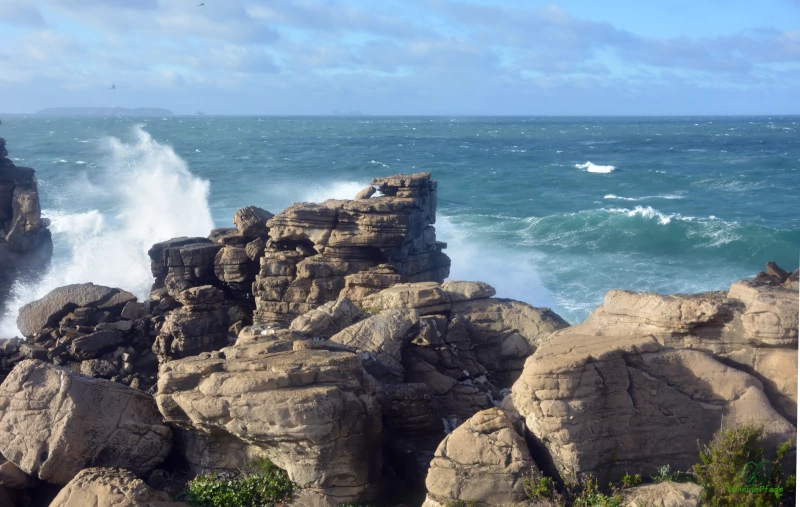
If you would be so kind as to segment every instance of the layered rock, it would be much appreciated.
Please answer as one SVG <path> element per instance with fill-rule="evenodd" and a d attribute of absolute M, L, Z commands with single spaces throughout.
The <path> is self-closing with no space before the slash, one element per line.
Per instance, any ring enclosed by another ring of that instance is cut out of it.
<path fill-rule="evenodd" d="M 416 282 L 396 285 L 365 297 L 361 304 L 373 315 L 358 321 L 327 339 L 311 346 L 350 350 L 358 354 L 366 371 L 376 380 L 377 398 L 382 408 L 385 428 L 391 436 L 386 442 L 399 471 L 411 483 L 421 484 L 434 451 L 446 434 L 480 411 L 499 405 L 512 383 L 521 373 L 524 360 L 549 333 L 568 325 L 548 309 L 538 309 L 519 302 L 492 298 L 495 292 L 493 288 L 482 282 Z M 307 332 L 309 338 L 321 338 L 331 322 L 334 308 L 340 308 L 339 315 L 351 315 L 347 297 L 294 320 L 291 329 Z"/>
<path fill-rule="evenodd" d="M 48 482 L 66 484 L 83 469 L 90 466 L 110 466 L 126 468 L 138 474 L 147 474 L 161 463 L 171 449 L 172 440 L 170 428 L 163 424 L 152 397 L 141 392 L 113 382 L 85 377 L 38 360 L 26 360 L 18 363 L 0 388 L 0 452 L 23 471 Z"/>
<path fill-rule="evenodd" d="M 22 307 L 17 320 L 17 325 L 26 337 L 28 342 L 18 344 L 13 354 L 4 353 L 4 349 L 15 349 L 12 343 L 0 348 L 3 365 L 11 366 L 24 359 L 39 359 L 70 368 L 74 372 L 97 378 L 110 379 L 145 391 L 155 384 L 157 369 L 157 358 L 151 349 L 155 338 L 155 321 L 151 312 L 157 313 L 158 302 L 138 303 L 136 297 L 124 290 L 86 283 L 69 285 L 55 289 L 45 296 Z"/>
<path fill-rule="evenodd" d="M 307 348 L 308 341 L 296 341 L 297 334 L 287 331 L 258 334 L 245 330 L 236 345 L 215 352 L 169 362 L 161 366 L 156 400 L 167 421 L 203 437 L 190 443 L 196 456 L 215 455 L 218 463 L 236 463 L 236 457 L 222 457 L 230 453 L 263 455 L 288 472 L 290 478 L 309 494 L 313 493 L 336 503 L 371 499 L 376 494 L 381 463 L 381 409 L 368 392 L 368 379 L 357 356 L 349 352 Z M 221 442 L 240 442 L 240 445 L 218 445 Z M 207 452 L 201 447 L 205 445 L 214 448 Z"/>
<path fill-rule="evenodd" d="M 7 156 L 6 141 L 0 137 L 0 309 L 4 304 L 14 281 L 21 278 L 38 277 L 50 262 L 53 248 L 48 219 L 42 218 L 37 183 L 33 169 L 15 166 Z"/>
<path fill-rule="evenodd" d="M 189 507 L 186 503 L 175 501 L 165 492 L 154 490 L 128 470 L 116 468 L 87 468 L 78 473 L 61 491 L 49 506 L 52 507 Z"/>
<path fill-rule="evenodd" d="M 254 319 L 257 323 L 277 322 L 287 324 L 296 317 L 336 299 L 341 295 L 347 295 L 357 303 L 365 296 L 398 282 L 434 281 L 441 282 L 449 273 L 450 260 L 442 251 L 445 245 L 435 240 L 436 182 L 430 179 L 430 173 L 415 173 L 371 180 L 383 196 L 353 200 L 329 200 L 320 204 L 296 203 L 268 221 L 269 237 L 253 289 L 257 308 Z"/>
<path fill-rule="evenodd" d="M 481 505 L 496 507 L 522 507 L 530 504 L 525 489 L 525 479 L 536 483 L 541 475 L 531 456 L 522 433 L 522 427 L 519 420 L 514 421 L 515 416 L 494 408 L 479 412 L 447 436 L 438 447 L 427 476 L 426 482 L 428 497 L 423 507 L 449 505 L 459 500 L 477 502 Z"/>
<path fill-rule="evenodd" d="M 695 298 L 678 313 L 672 313 L 676 300 L 656 298 L 659 310 L 646 322 L 598 326 L 599 310 L 586 323 L 556 332 L 548 338 L 526 362 L 522 375 L 512 388 L 513 405 L 523 415 L 532 434 L 544 445 L 558 472 L 566 478 L 572 478 L 606 469 L 611 462 L 624 463 L 628 469 L 651 473 L 666 462 L 679 469 L 689 469 L 697 460 L 697 442 L 709 441 L 720 428 L 748 424 L 762 425 L 770 445 L 791 439 L 794 426 L 771 405 L 761 382 L 754 376 L 722 362 L 712 354 L 701 350 L 669 347 L 659 341 L 667 339 L 674 345 L 690 322 L 712 322 L 717 312 L 690 310 L 703 298 Z M 637 326 L 650 330 L 666 322 L 674 323 L 677 337 L 643 332 Z M 650 305 L 654 299 L 646 294 L 643 300 Z"/>

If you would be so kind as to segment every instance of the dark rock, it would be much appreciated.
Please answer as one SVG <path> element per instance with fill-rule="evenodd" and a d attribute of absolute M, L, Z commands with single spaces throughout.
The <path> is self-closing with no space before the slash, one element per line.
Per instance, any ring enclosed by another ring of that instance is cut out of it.
<path fill-rule="evenodd" d="M 781 268 L 773 261 L 766 262 L 766 271 L 768 275 L 775 277 L 778 281 L 778 283 L 782 283 L 786 281 L 789 277 L 791 273 L 785 271 Z"/>
<path fill-rule="evenodd" d="M 42 332 L 45 327 L 56 327 L 62 318 L 77 308 L 82 307 L 90 307 L 120 312 L 127 303 L 137 299 L 129 292 L 90 283 L 69 285 L 55 289 L 42 298 L 27 304 L 21 308 L 17 321 L 17 325 L 24 336 L 29 337 Z"/>
<path fill-rule="evenodd" d="M 46 348 L 33 344 L 27 342 L 22 344 L 19 348 L 19 352 L 27 359 L 48 360 L 48 351 Z"/>
<path fill-rule="evenodd" d="M 111 331 L 101 331 L 85 336 L 74 339 L 69 346 L 69 352 L 75 359 L 82 360 L 95 358 L 106 352 L 112 351 L 124 342 L 123 336 L 119 332 Z"/>

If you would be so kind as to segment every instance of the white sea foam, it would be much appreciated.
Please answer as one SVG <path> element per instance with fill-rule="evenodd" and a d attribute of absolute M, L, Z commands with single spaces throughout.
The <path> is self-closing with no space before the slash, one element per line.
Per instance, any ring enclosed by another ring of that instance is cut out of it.
<path fill-rule="evenodd" d="M 604 196 L 604 199 L 618 200 L 631 201 L 639 201 L 649 199 L 661 199 L 674 200 L 683 199 L 685 196 L 675 194 L 661 195 L 650 196 L 646 196 L 635 198 L 619 196 L 612 194 L 608 194 Z"/>
<path fill-rule="evenodd" d="M 365 182 L 346 181 L 348 182 L 335 182 L 331 184 L 323 185 L 314 185 L 306 188 L 302 196 L 298 201 L 320 203 L 329 199 L 353 199 L 359 191 L 365 188 L 369 184 Z"/>
<path fill-rule="evenodd" d="M 106 141 L 108 156 L 103 165 L 102 186 L 115 204 L 108 210 L 89 209 L 81 211 L 52 210 L 44 213 L 52 219 L 51 227 L 56 250 L 66 253 L 54 257 L 54 263 L 38 284 L 16 284 L 5 316 L 0 321 L 0 336 L 12 336 L 17 333 L 15 321 L 19 308 L 27 302 L 42 297 L 55 288 L 68 284 L 88 282 L 126 289 L 141 298 L 146 298 L 153 280 L 150 271 L 147 250 L 156 242 L 179 236 L 206 236 L 214 226 L 208 206 L 209 183 L 191 174 L 185 162 L 168 146 L 155 141 L 138 126 L 134 131 L 134 142 L 128 143 L 113 138 Z M 81 193 L 73 188 L 76 195 L 61 202 L 83 202 Z"/>
<path fill-rule="evenodd" d="M 615 170 L 615 166 L 609 165 L 597 165 L 589 161 L 585 162 L 587 163 L 581 164 L 575 164 L 575 168 L 584 169 L 588 172 L 597 173 L 609 173 Z"/>

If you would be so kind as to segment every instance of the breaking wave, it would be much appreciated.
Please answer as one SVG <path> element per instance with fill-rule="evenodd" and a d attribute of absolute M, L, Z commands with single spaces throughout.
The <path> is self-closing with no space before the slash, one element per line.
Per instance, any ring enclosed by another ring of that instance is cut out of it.
<path fill-rule="evenodd" d="M 585 163 L 581 164 L 575 164 L 574 168 L 583 169 L 588 172 L 597 173 L 609 173 L 615 170 L 615 166 L 611 165 L 597 165 L 589 161 Z"/>
<path fill-rule="evenodd" d="M 105 202 L 94 202 L 93 208 L 75 213 L 63 213 L 58 210 L 45 211 L 45 215 L 51 218 L 55 252 L 53 264 L 38 283 L 19 283 L 15 285 L 5 314 L 0 322 L 0 337 L 17 335 L 16 316 L 21 306 L 63 285 L 87 282 L 121 288 L 132 292 L 141 299 L 146 298 L 153 280 L 149 267 L 147 252 L 153 243 L 179 236 L 206 236 L 214 226 L 208 206 L 209 182 L 193 175 L 186 164 L 170 146 L 158 143 L 140 127 L 135 127 L 133 142 L 127 143 L 113 137 L 106 141 L 107 158 L 100 173 L 88 183 L 105 189 Z M 85 202 L 85 185 L 78 184 L 62 189 L 66 201 Z"/>

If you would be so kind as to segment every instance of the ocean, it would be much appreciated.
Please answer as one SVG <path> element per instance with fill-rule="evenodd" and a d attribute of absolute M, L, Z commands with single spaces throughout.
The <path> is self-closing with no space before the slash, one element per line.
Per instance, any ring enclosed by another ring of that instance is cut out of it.
<path fill-rule="evenodd" d="M 15 317 L 19 306 L 67 283 L 90 282 L 119 287 L 146 298 L 152 281 L 146 252 L 153 243 L 177 236 L 206 236 L 213 227 L 230 227 L 235 209 L 254 204 L 276 213 L 293 202 L 352 197 L 374 177 L 428 170 L 439 183 L 437 238 L 446 242 L 453 262 L 450 279 L 481 280 L 494 285 L 498 295 L 552 308 L 573 324 L 584 319 L 610 289 L 682 293 L 725 289 L 735 280 L 753 276 L 771 259 L 786 269 L 797 269 L 800 251 L 800 117 L 630 117 L 608 118 L 548 117 L 256 117 L 57 118 L 3 115 L 0 132 L 16 165 L 36 168 L 44 217 L 51 218 L 55 249 L 52 266 L 39 282 L 21 281 L 15 286 L 13 300 L 0 322 L 0 337 L 16 335 Z"/>

